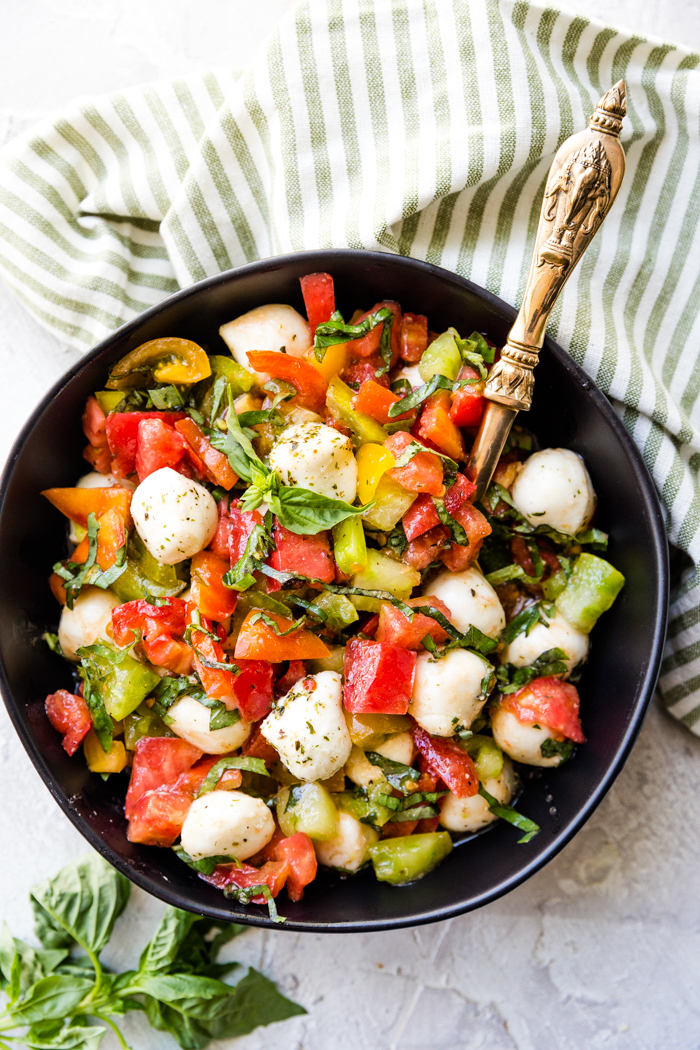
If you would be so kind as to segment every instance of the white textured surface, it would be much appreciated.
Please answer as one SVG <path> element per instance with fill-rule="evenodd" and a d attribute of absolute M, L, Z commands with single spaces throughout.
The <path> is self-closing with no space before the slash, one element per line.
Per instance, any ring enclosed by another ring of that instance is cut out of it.
<path fill-rule="evenodd" d="M 233 945 L 236 956 L 261 968 L 309 1010 L 309 1016 L 251 1034 L 235 1044 L 242 1050 L 568 1050 L 610 1047 L 621 1050 L 694 1050 L 700 1045 L 700 896 L 698 800 L 700 793 L 700 742 L 654 707 L 624 772 L 589 824 L 552 864 L 504 900 L 458 920 L 410 931 L 341 937 L 250 931 Z M 72 98 L 217 65 L 243 66 L 291 0 L 106 0 L 27 0 L 0 8 L 0 142 Z M 20 937 L 32 934 L 27 888 L 85 849 L 83 841 L 51 800 L 21 748 L 3 711 L 0 720 L 0 837 L 5 848 L 0 873 L 0 911 Z M 40 396 L 78 356 L 60 347 L 0 286 L 0 357 L 4 394 L 0 425 L 0 457 L 4 458 L 21 425 Z M 700 6 L 696 0 L 570 0 L 566 7 L 700 49 Z M 136 890 L 115 937 L 111 957 L 115 964 L 132 965 L 162 906 Z M 132 1015 L 123 1024 L 133 1050 L 158 1050 L 175 1045 Z M 116 1043 L 109 1035 L 102 1046 L 114 1050 Z"/>

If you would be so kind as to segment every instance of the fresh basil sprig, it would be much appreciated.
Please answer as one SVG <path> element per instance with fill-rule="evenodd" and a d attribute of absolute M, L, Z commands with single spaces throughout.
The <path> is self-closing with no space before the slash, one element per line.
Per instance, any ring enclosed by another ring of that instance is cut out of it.
<path fill-rule="evenodd" d="M 499 803 L 480 782 L 478 792 L 486 801 L 490 811 L 500 818 L 525 832 L 523 836 L 517 840 L 519 844 L 527 843 L 541 831 L 540 827 L 533 821 L 518 812 L 511 806 Z"/>
<path fill-rule="evenodd" d="M 283 486 L 276 475 L 264 468 L 260 469 L 253 468 L 251 485 L 243 494 L 241 507 L 245 511 L 253 511 L 265 503 L 276 517 L 282 526 L 299 535 L 313 535 L 333 527 L 349 517 L 363 515 L 374 503 L 355 508 L 343 500 L 330 498 L 314 491 L 295 486 Z"/>
<path fill-rule="evenodd" d="M 121 973 L 110 972 L 99 959 L 129 898 L 130 882 L 94 853 L 69 865 L 30 891 L 36 934 L 43 947 L 36 949 L 12 937 L 5 923 L 0 924 L 0 983 L 8 1000 L 0 1015 L 0 1045 L 19 1044 L 39 1050 L 97 1050 L 108 1026 L 126 1049 L 126 1043 L 113 1018 L 137 1009 L 154 1028 L 171 1034 L 184 1050 L 204 1050 L 212 1039 L 224 1040 L 245 1034 L 257 1027 L 304 1013 L 303 1008 L 283 997 L 266 977 L 252 969 L 233 987 L 221 979 L 240 964 L 216 962 L 219 949 L 246 929 L 236 924 L 210 920 L 168 907 L 155 933 L 143 951 L 137 969 Z"/>

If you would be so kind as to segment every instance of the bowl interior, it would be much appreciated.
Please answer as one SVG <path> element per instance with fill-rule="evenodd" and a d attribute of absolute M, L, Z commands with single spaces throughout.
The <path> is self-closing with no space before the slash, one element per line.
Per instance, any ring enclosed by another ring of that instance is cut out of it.
<path fill-rule="evenodd" d="M 412 260 L 383 254 L 342 250 L 298 254 L 257 263 L 208 280 L 169 299 L 114 334 L 71 370 L 37 408 L 13 449 L 2 486 L 0 514 L 0 636 L 1 686 L 11 717 L 34 764 L 62 809 L 96 849 L 143 888 L 171 904 L 216 917 L 263 925 L 269 923 L 265 909 L 240 907 L 200 880 L 168 850 L 129 844 L 122 809 L 127 778 L 113 775 L 108 782 L 89 774 L 80 754 L 69 760 L 43 711 L 46 694 L 72 684 L 66 664 L 41 641 L 42 632 L 55 629 L 59 612 L 46 583 L 53 563 L 65 555 L 65 519 L 39 494 L 43 488 L 72 484 L 86 469 L 80 419 L 87 395 L 103 387 L 108 366 L 146 340 L 170 334 L 192 339 L 212 352 L 225 352 L 218 326 L 257 305 L 281 301 L 303 309 L 298 277 L 322 269 L 335 278 L 339 309 L 346 316 L 381 299 L 395 299 L 414 312 L 427 314 L 433 331 L 452 325 L 465 335 L 477 328 L 502 346 L 515 312 L 492 295 L 445 271 Z M 547 341 L 537 370 L 534 405 L 524 420 L 544 446 L 565 446 L 584 456 L 598 496 L 597 524 L 610 532 L 609 558 L 626 576 L 626 586 L 593 635 L 590 660 L 580 685 L 582 721 L 587 741 L 568 766 L 529 781 L 518 807 L 541 825 L 542 833 L 527 845 L 517 845 L 518 831 L 501 822 L 485 833 L 459 845 L 437 870 L 419 883 L 396 889 L 377 882 L 369 871 L 348 880 L 323 872 L 297 905 L 278 899 L 286 929 L 341 930 L 377 929 L 436 920 L 474 908 L 507 892 L 550 859 L 588 818 L 619 771 L 639 729 L 656 681 L 665 627 L 668 583 L 666 542 L 659 505 L 644 463 L 603 395 L 559 347 Z"/>

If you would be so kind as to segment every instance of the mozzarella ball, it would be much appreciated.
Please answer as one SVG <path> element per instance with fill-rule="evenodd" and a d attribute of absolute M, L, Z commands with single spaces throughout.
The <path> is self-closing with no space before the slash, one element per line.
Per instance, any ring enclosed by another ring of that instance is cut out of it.
<path fill-rule="evenodd" d="M 403 732 L 392 735 L 383 743 L 374 749 L 379 754 L 389 759 L 411 767 L 416 751 L 412 736 L 410 732 Z"/>
<path fill-rule="evenodd" d="M 345 775 L 355 784 L 366 789 L 370 784 L 384 781 L 384 775 L 378 767 L 371 764 L 363 750 L 354 744 L 345 766 Z"/>
<path fill-rule="evenodd" d="M 301 357 L 313 344 L 308 323 L 292 306 L 281 304 L 268 304 L 256 308 L 221 326 L 219 332 L 235 360 L 249 371 L 253 372 L 248 359 L 248 352 L 257 350 L 279 352 L 283 347 L 290 356 Z"/>
<path fill-rule="evenodd" d="M 453 736 L 457 727 L 468 728 L 480 711 L 486 699 L 486 694 L 482 688 L 482 682 L 491 667 L 484 659 L 467 650 L 457 649 L 449 652 L 441 659 L 435 659 L 427 651 L 418 655 L 413 693 L 409 711 L 421 727 L 431 734 L 447 737 Z"/>
<path fill-rule="evenodd" d="M 75 599 L 72 611 L 66 606 L 62 609 L 58 631 L 59 642 L 64 654 L 69 660 L 78 661 L 77 649 L 83 646 L 91 645 L 98 641 L 112 642 L 106 628 L 111 625 L 112 609 L 121 603 L 111 591 L 91 586 L 82 587 L 80 595 Z"/>
<path fill-rule="evenodd" d="M 501 655 L 501 661 L 519 667 L 529 666 L 543 653 L 554 648 L 559 648 L 566 653 L 567 678 L 573 670 L 588 654 L 589 636 L 575 629 L 557 610 L 555 616 L 545 624 L 538 622 L 530 630 L 529 634 L 521 633 L 505 648 Z"/>
<path fill-rule="evenodd" d="M 124 488 L 129 488 L 133 490 L 136 487 L 134 483 L 126 479 L 122 479 L 110 474 L 103 474 L 95 471 L 91 471 L 80 478 L 76 483 L 77 488 L 93 489 L 94 488 L 107 488 L 116 486 Z"/>
<path fill-rule="evenodd" d="M 478 794 L 467 798 L 458 798 L 450 791 L 441 802 L 440 824 L 448 830 L 454 832 L 476 832 L 499 818 L 491 812 L 485 798 Z M 513 796 L 516 784 L 516 775 L 511 761 L 505 756 L 502 772 L 498 777 L 485 780 L 482 785 L 500 804 L 508 804 Z"/>
<path fill-rule="evenodd" d="M 562 758 L 559 754 L 546 758 L 541 754 L 541 744 L 547 740 L 563 741 L 565 737 L 540 723 L 530 724 L 523 723 L 509 710 L 499 706 L 491 711 L 491 722 L 494 739 L 500 748 L 515 761 L 530 765 L 542 767 L 555 767 L 561 764 Z"/>
<path fill-rule="evenodd" d="M 271 840 L 275 830 L 275 823 L 271 812 L 262 800 L 238 791 L 215 790 L 194 800 L 182 827 L 181 842 L 186 853 L 194 860 L 221 855 L 243 861 L 255 854 Z"/>
<path fill-rule="evenodd" d="M 591 480 L 582 458 L 571 450 L 558 448 L 550 448 L 535 453 L 528 458 L 513 485 L 511 493 L 516 508 L 533 525 L 546 524 L 561 532 L 572 536 L 587 526 L 595 508 L 595 495 Z"/>
<path fill-rule="evenodd" d="M 306 782 L 328 779 L 345 765 L 351 753 L 352 745 L 342 706 L 342 680 L 340 674 L 330 671 L 324 671 L 300 681 L 282 698 L 276 702 L 272 711 L 261 724 L 261 733 L 279 752 L 282 762 L 293 775 Z"/>
<path fill-rule="evenodd" d="M 224 754 L 237 749 L 247 740 L 251 732 L 251 724 L 241 719 L 231 726 L 216 730 L 209 730 L 211 710 L 192 697 L 184 696 L 169 708 L 167 715 L 168 724 L 175 734 L 206 753 L 211 755 Z"/>
<path fill-rule="evenodd" d="M 448 571 L 441 574 L 428 586 L 429 593 L 444 602 L 451 611 L 451 621 L 458 630 L 466 632 L 470 624 L 491 638 L 496 638 L 506 626 L 505 615 L 497 594 L 491 585 L 476 567 L 471 567 L 461 572 L 453 573 Z"/>
<path fill-rule="evenodd" d="M 392 382 L 401 379 L 406 379 L 414 391 L 425 384 L 421 376 L 419 370 L 419 366 L 417 365 L 405 365 L 392 374 Z"/>
<path fill-rule="evenodd" d="M 350 814 L 340 811 L 339 816 L 339 832 L 337 836 L 325 842 L 317 841 L 313 843 L 317 858 L 320 864 L 349 871 L 357 871 L 368 858 L 368 847 L 380 837 L 376 830 L 360 822 Z"/>
<path fill-rule="evenodd" d="M 136 489 L 131 504 L 131 511 L 137 531 L 148 550 L 160 565 L 174 565 L 197 554 L 211 542 L 218 525 L 218 511 L 216 502 L 206 488 L 169 467 L 164 467 L 150 474 Z"/>
<path fill-rule="evenodd" d="M 330 498 L 353 502 L 357 493 L 358 470 L 350 439 L 324 423 L 305 422 L 292 425 L 284 431 L 272 448 L 269 459 L 270 466 L 284 485 L 295 485 L 312 490 Z"/>

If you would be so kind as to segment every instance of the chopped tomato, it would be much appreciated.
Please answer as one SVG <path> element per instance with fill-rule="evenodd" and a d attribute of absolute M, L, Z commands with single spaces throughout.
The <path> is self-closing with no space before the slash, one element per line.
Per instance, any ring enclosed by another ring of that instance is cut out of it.
<path fill-rule="evenodd" d="M 221 622 L 231 615 L 235 609 L 238 596 L 237 592 L 226 587 L 222 579 L 230 567 L 229 559 L 223 560 L 211 551 L 206 550 L 194 555 L 191 562 L 192 598 L 203 616 Z"/>
<path fill-rule="evenodd" d="M 414 820 L 412 821 L 390 821 L 385 824 L 381 830 L 383 838 L 401 837 L 412 834 L 419 822 Z"/>
<path fill-rule="evenodd" d="M 417 426 L 417 433 L 419 437 L 424 438 L 433 443 L 442 452 L 457 461 L 466 459 L 466 450 L 461 432 L 451 419 L 449 413 L 451 405 L 450 394 L 447 390 L 439 390 L 425 402 Z"/>
<path fill-rule="evenodd" d="M 378 629 L 379 619 L 379 615 L 375 614 L 368 618 L 368 620 L 362 625 L 361 632 L 369 638 L 374 638 Z"/>
<path fill-rule="evenodd" d="M 334 282 L 331 275 L 326 273 L 313 273 L 300 278 L 300 284 L 312 338 L 315 336 L 317 325 L 328 322 L 335 310 Z"/>
<path fill-rule="evenodd" d="M 509 710 L 524 724 L 542 724 L 554 731 L 560 733 L 578 743 L 584 743 L 585 739 L 581 727 L 579 716 L 580 699 L 576 687 L 555 677 L 542 677 L 535 680 L 517 692 L 504 696 L 500 702 L 503 707 Z"/>
<path fill-rule="evenodd" d="M 453 516 L 455 511 L 471 498 L 476 489 L 476 485 L 461 473 L 457 473 L 455 481 L 447 490 L 444 499 L 446 510 Z"/>
<path fill-rule="evenodd" d="M 421 493 L 426 492 L 441 498 L 446 491 L 443 482 L 443 468 L 441 459 L 433 453 L 426 450 L 415 455 L 405 467 L 393 468 L 386 472 L 391 478 L 408 491 Z M 384 445 L 394 456 L 397 461 L 408 446 L 416 440 L 411 434 L 404 431 L 399 431 L 386 439 Z"/>
<path fill-rule="evenodd" d="M 405 614 L 388 602 L 382 602 L 376 638 L 376 642 L 384 642 L 407 649 L 416 650 L 423 648 L 422 639 L 429 633 L 435 642 L 447 641 L 448 636 L 444 629 L 432 618 L 422 613 L 415 613 L 411 624 Z M 452 614 L 449 608 L 439 599 L 431 595 L 407 599 L 406 604 L 410 606 L 431 606 L 441 613 L 449 620 Z"/>
<path fill-rule="evenodd" d="M 406 714 L 411 698 L 415 673 L 416 653 L 385 642 L 354 639 L 346 647 L 344 667 L 345 676 L 344 699 L 345 708 L 351 712 L 362 713 Z"/>
<path fill-rule="evenodd" d="M 286 672 L 275 682 L 275 695 L 279 697 L 285 696 L 292 687 L 306 675 L 306 668 L 304 662 L 300 660 L 294 660 L 289 662 Z"/>
<path fill-rule="evenodd" d="M 421 358 L 428 344 L 428 324 L 426 316 L 404 313 L 401 324 L 400 333 L 400 344 L 399 353 L 402 360 L 412 364 L 417 363 Z"/>
<path fill-rule="evenodd" d="M 246 545 L 255 525 L 262 523 L 263 518 L 259 511 L 241 512 L 239 500 L 231 504 L 228 514 L 230 521 L 230 536 L 229 551 L 231 564 L 235 565 L 245 552 Z"/>
<path fill-rule="evenodd" d="M 287 863 L 289 867 L 289 872 L 286 883 L 289 898 L 293 901 L 299 901 L 302 897 L 305 886 L 312 882 L 316 875 L 318 866 L 313 845 L 308 835 L 301 832 L 282 839 L 275 846 L 273 856 L 274 860 Z"/>
<path fill-rule="evenodd" d="M 237 675 L 235 666 L 231 664 L 231 671 L 212 665 L 231 663 L 226 657 L 222 644 L 201 631 L 194 629 L 191 633 L 191 642 L 194 652 L 193 663 L 207 696 L 213 699 L 222 699 L 232 697 L 235 692 Z M 202 625 L 211 630 L 210 621 Z"/>
<path fill-rule="evenodd" d="M 108 443 L 112 458 L 112 472 L 119 477 L 126 477 L 135 472 L 139 425 L 143 420 L 157 418 L 168 424 L 173 424 L 184 417 L 185 413 L 151 411 L 153 412 L 117 412 L 108 414 L 105 425 Z"/>
<path fill-rule="evenodd" d="M 383 367 L 383 362 L 378 356 L 376 361 L 370 361 L 364 360 L 355 362 L 347 368 L 341 373 L 341 378 L 349 385 L 359 388 L 365 382 L 369 380 L 374 381 L 388 390 L 390 385 L 388 376 L 384 374 L 378 377 L 376 376 L 377 369 Z"/>
<path fill-rule="evenodd" d="M 232 682 L 231 695 L 234 697 L 242 718 L 248 722 L 256 722 L 263 718 L 271 710 L 273 698 L 273 685 L 274 671 L 271 663 L 265 660 L 249 660 L 237 659 L 236 665 L 241 673 L 235 675 Z"/>
<path fill-rule="evenodd" d="M 235 863 L 218 865 L 210 876 L 200 876 L 206 881 L 221 889 L 229 887 L 249 888 L 255 886 L 264 884 L 268 886 L 273 897 L 277 896 L 283 887 L 290 873 L 290 866 L 287 860 L 282 861 L 268 861 L 259 869 L 246 864 L 236 865 Z M 259 894 L 251 899 L 254 904 L 266 904 L 264 894 Z"/>
<path fill-rule="evenodd" d="M 143 737 L 137 742 L 129 787 L 127 793 L 125 807 L 125 815 L 129 821 L 134 813 L 138 800 L 147 792 L 176 780 L 178 776 L 191 768 L 202 757 L 202 751 L 182 739 L 175 737 Z"/>
<path fill-rule="evenodd" d="M 140 482 L 157 470 L 168 467 L 179 471 L 188 451 L 189 446 L 182 435 L 172 426 L 168 425 L 160 418 L 141 420 L 138 429 L 135 466 Z"/>
<path fill-rule="evenodd" d="M 92 719 L 84 699 L 63 689 L 59 689 L 56 693 L 46 696 L 45 707 L 48 718 L 54 728 L 63 735 L 63 747 L 69 756 L 73 755 L 92 726 Z"/>
<path fill-rule="evenodd" d="M 88 515 L 93 512 L 98 518 L 111 509 L 117 510 L 124 523 L 128 525 L 130 521 L 130 508 L 132 493 L 131 489 L 116 486 L 101 488 L 53 488 L 45 490 L 41 493 L 62 513 L 72 521 L 86 527 Z"/>
<path fill-rule="evenodd" d="M 250 351 L 247 356 L 251 366 L 254 370 L 288 381 L 298 390 L 298 402 L 313 411 L 320 412 L 324 410 L 327 387 L 327 382 L 318 370 L 305 360 L 277 351 Z"/>
<path fill-rule="evenodd" d="M 146 791 L 135 803 L 131 812 L 127 834 L 128 841 L 147 845 L 165 847 L 172 846 L 180 834 L 192 802 L 190 795 L 186 792 L 164 788 Z"/>
<path fill-rule="evenodd" d="M 415 829 L 416 833 L 419 834 L 433 833 L 438 830 L 439 822 L 439 816 L 428 818 L 423 818 L 419 820 Z"/>
<path fill-rule="evenodd" d="M 217 530 L 208 548 L 218 557 L 226 561 L 230 561 L 230 549 L 233 524 L 229 515 L 228 497 L 223 497 L 218 504 L 218 514 L 219 518 L 218 523 Z"/>
<path fill-rule="evenodd" d="M 126 533 L 123 520 L 119 512 L 113 508 L 109 510 L 97 519 L 99 529 L 97 537 L 97 562 L 103 572 L 115 564 L 117 554 L 126 543 Z M 82 564 L 87 560 L 89 553 L 89 540 L 87 536 L 78 544 L 70 559 L 75 563 Z"/>
<path fill-rule="evenodd" d="M 214 448 L 195 421 L 188 416 L 174 424 L 176 429 L 203 464 L 206 474 L 211 482 L 228 490 L 236 483 L 238 477 L 231 467 L 227 457 L 221 452 Z"/>
<path fill-rule="evenodd" d="M 362 383 L 358 394 L 355 400 L 355 411 L 366 413 L 384 425 L 399 420 L 406 420 L 412 418 L 413 412 L 404 413 L 392 418 L 389 414 L 390 407 L 401 399 L 400 397 L 378 383 L 373 379 L 368 379 Z"/>
<path fill-rule="evenodd" d="M 452 404 L 449 410 L 450 418 L 455 425 L 461 427 L 477 427 L 481 421 L 486 403 L 484 395 L 485 380 L 473 385 L 459 388 L 452 393 Z M 459 379 L 477 379 L 479 374 L 475 369 L 468 366 L 463 366 L 459 374 Z"/>
<path fill-rule="evenodd" d="M 266 739 L 262 734 L 259 724 L 255 725 L 249 738 L 242 746 L 242 753 L 247 756 L 260 758 L 270 766 L 277 762 L 279 755 L 277 751 Z"/>
<path fill-rule="evenodd" d="M 49 585 L 52 593 L 56 599 L 62 606 L 66 605 L 67 599 L 63 580 L 57 573 L 53 572 L 49 578 Z"/>
<path fill-rule="evenodd" d="M 489 535 L 493 530 L 482 513 L 470 503 L 466 502 L 455 510 L 452 516 L 464 529 L 470 542 L 468 546 L 453 544 L 450 550 L 445 551 L 439 556 L 448 569 L 453 572 L 461 572 L 469 566 L 478 553 L 482 545 L 484 537 Z"/>
<path fill-rule="evenodd" d="M 111 464 L 111 456 L 108 445 L 106 429 L 106 416 L 99 403 L 95 397 L 88 397 L 82 420 L 83 431 L 89 442 L 83 453 L 84 458 L 98 471 L 105 474 L 110 472 Z"/>
<path fill-rule="evenodd" d="M 440 558 L 449 540 L 449 532 L 444 526 L 440 525 L 420 535 L 409 543 L 407 550 L 402 554 L 402 561 L 411 566 L 421 571 Z"/>
<path fill-rule="evenodd" d="M 356 323 L 360 323 L 372 314 L 383 308 L 389 308 L 394 315 L 391 332 L 392 360 L 392 368 L 398 359 L 400 343 L 400 331 L 402 315 L 400 304 L 393 301 L 382 301 L 377 303 L 368 311 L 359 318 Z M 367 358 L 378 353 L 384 324 L 380 324 L 370 331 L 367 336 L 360 339 L 350 341 L 346 345 L 348 351 L 353 357 Z"/>
<path fill-rule="evenodd" d="M 520 535 L 516 535 L 511 538 L 510 548 L 512 560 L 521 567 L 531 577 L 537 576 L 533 560 L 524 538 Z"/>
<path fill-rule="evenodd" d="M 268 660 L 274 664 L 289 660 L 321 659 L 329 655 L 330 651 L 321 639 L 310 631 L 302 627 L 285 636 L 280 636 L 261 619 L 255 619 L 257 610 L 251 610 L 246 617 L 241 626 L 235 648 L 235 659 Z M 275 613 L 268 614 L 274 620 L 280 632 L 288 631 L 294 621 Z"/>
<path fill-rule="evenodd" d="M 333 581 L 335 573 L 335 563 L 329 547 L 328 532 L 321 532 L 314 535 L 298 535 L 288 530 L 276 522 L 273 531 L 273 537 L 276 547 L 269 559 L 269 564 L 277 570 L 295 573 L 329 583 Z"/>
<path fill-rule="evenodd" d="M 412 731 L 414 743 L 424 759 L 427 771 L 441 779 L 457 798 L 466 798 L 478 794 L 478 777 L 472 758 L 453 741 L 447 738 L 432 736 L 416 724 Z"/>
<path fill-rule="evenodd" d="M 143 648 L 147 659 L 153 664 L 181 675 L 191 674 L 194 666 L 194 655 L 192 650 L 184 641 L 174 638 L 166 632 L 151 638 L 143 638 Z"/>
<path fill-rule="evenodd" d="M 112 628 L 114 640 L 118 646 L 123 647 L 133 644 L 137 639 L 136 630 L 154 636 L 165 631 L 174 634 L 183 634 L 186 626 L 185 616 L 186 604 L 182 599 L 171 597 L 162 600 L 167 604 L 155 606 L 144 599 L 128 602 L 116 607 L 112 613 Z"/>
<path fill-rule="evenodd" d="M 409 543 L 440 524 L 440 520 L 431 496 L 426 493 L 421 493 L 403 517 L 402 521 L 406 537 Z"/>

